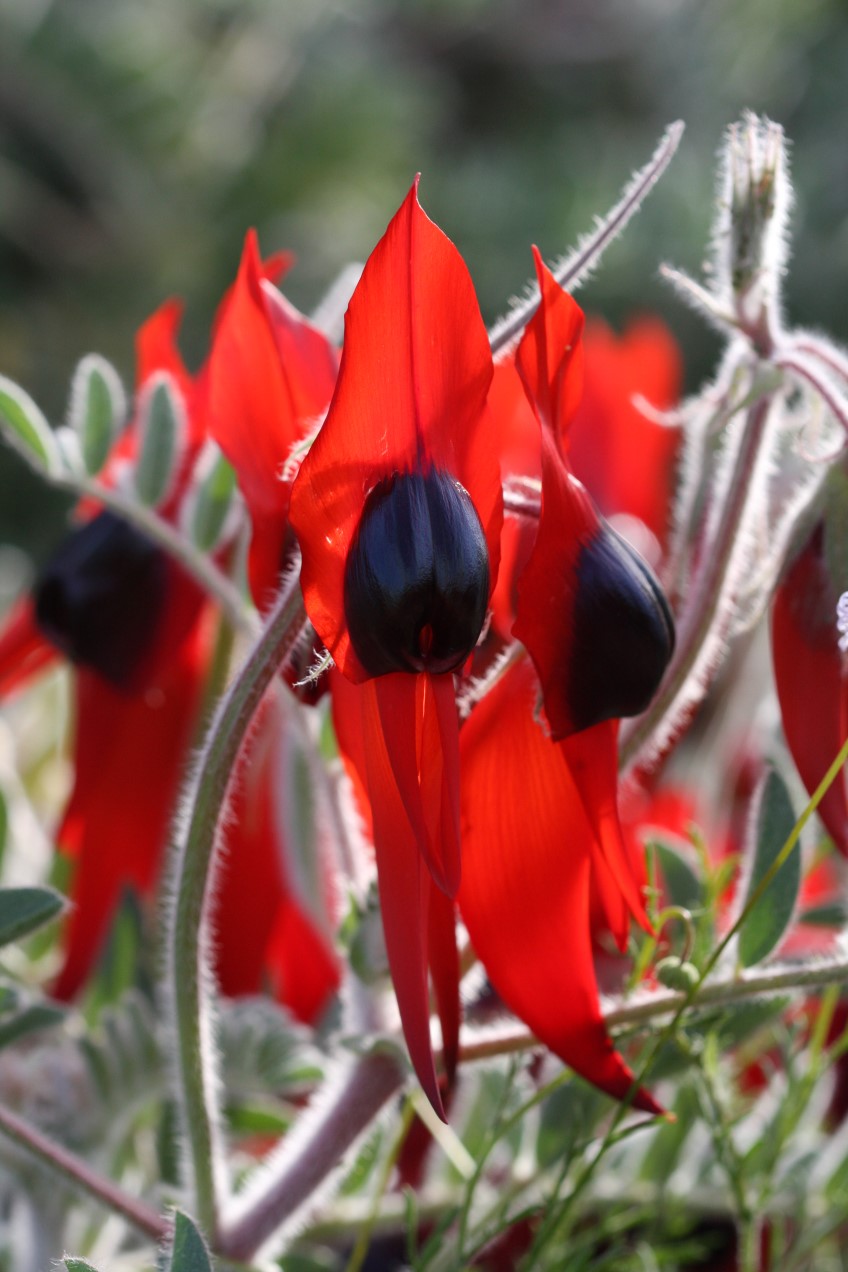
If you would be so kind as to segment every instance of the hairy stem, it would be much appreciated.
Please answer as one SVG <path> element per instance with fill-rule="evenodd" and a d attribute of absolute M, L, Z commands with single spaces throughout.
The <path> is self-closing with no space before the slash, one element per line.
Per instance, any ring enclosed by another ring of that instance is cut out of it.
<path fill-rule="evenodd" d="M 353 1061 L 332 1099 L 317 1108 L 314 1118 L 307 1113 L 283 1143 L 278 1165 L 261 1174 L 254 1189 L 248 1189 L 238 1202 L 232 1216 L 221 1224 L 217 1249 L 231 1258 L 248 1259 L 272 1237 L 337 1167 L 343 1155 L 369 1125 L 391 1096 L 399 1090 L 407 1075 L 401 1059 L 386 1051 L 373 1051 Z"/>
<path fill-rule="evenodd" d="M 143 1202 L 132 1197 L 111 1181 L 97 1174 L 86 1161 L 55 1142 L 7 1108 L 0 1106 L 0 1133 L 73 1185 L 131 1224 L 137 1230 L 154 1241 L 160 1242 L 168 1236 L 171 1226 L 168 1220 Z"/>
<path fill-rule="evenodd" d="M 594 230 L 580 239 L 576 248 L 557 263 L 553 270 L 557 282 L 566 289 L 575 289 L 594 267 L 609 244 L 617 237 L 640 208 L 644 200 L 663 173 L 677 150 L 684 131 L 684 124 L 678 120 L 667 128 L 649 162 L 631 178 L 617 203 Z M 534 282 L 525 298 L 497 323 L 490 333 L 491 348 L 495 356 L 504 355 L 519 337 L 539 305 L 539 291 Z"/>
<path fill-rule="evenodd" d="M 723 641 L 732 616 L 727 595 L 739 554 L 745 551 L 745 526 L 752 500 L 759 497 L 755 475 L 763 460 L 763 443 L 767 436 L 771 400 L 764 396 L 750 410 L 724 505 L 714 523 L 717 528 L 713 542 L 702 544 L 698 571 L 690 586 L 679 625 L 676 649 L 663 681 L 648 710 L 635 720 L 622 726 L 619 756 L 621 769 L 629 768 L 653 750 L 662 749 L 672 740 L 682 725 L 688 711 L 693 709 L 707 687 L 711 643 Z"/>
<path fill-rule="evenodd" d="M 195 1216 L 213 1243 L 219 1208 L 221 1158 L 216 1107 L 215 1051 L 211 1033 L 208 915 L 212 894 L 218 827 L 230 779 L 243 740 L 261 700 L 274 675 L 288 662 L 306 623 L 296 570 L 286 580 L 264 629 L 218 707 L 187 794 L 184 827 L 176 844 L 172 903 L 169 910 L 166 938 L 166 984 L 173 1020 L 178 1098 L 195 1196 Z"/>

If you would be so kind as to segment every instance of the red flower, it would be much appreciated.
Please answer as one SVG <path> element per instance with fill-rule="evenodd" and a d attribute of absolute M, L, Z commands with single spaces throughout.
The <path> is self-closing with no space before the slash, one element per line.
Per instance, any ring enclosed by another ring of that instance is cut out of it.
<path fill-rule="evenodd" d="M 566 462 L 565 448 L 582 387 L 582 314 L 536 255 L 542 301 L 518 348 L 514 363 L 526 395 L 525 410 L 508 383 L 509 365 L 499 372 L 498 398 L 510 472 L 529 464 L 528 418 L 541 442 L 541 498 L 537 521 L 527 515 L 511 552 L 517 579 L 517 615 L 511 631 L 528 647 L 539 681 L 527 662 L 514 667 L 474 711 L 462 734 L 464 850 L 460 906 L 473 943 L 496 988 L 507 1004 L 564 1060 L 618 1099 L 627 1092 L 633 1077 L 607 1038 L 599 1006 L 591 939 L 603 925 L 624 949 L 631 916 L 648 926 L 641 894 L 645 867 L 625 846 L 617 813 L 617 716 L 641 710 L 654 691 L 673 647 L 673 627 L 662 594 L 643 562 L 605 523 Z M 648 1092 L 636 1095 L 640 1108 L 658 1110 Z M 547 728 L 536 717 L 540 688 Z"/>
<path fill-rule="evenodd" d="M 612 1045 L 602 1019 L 593 954 L 593 912 L 603 916 L 610 931 L 620 930 L 623 885 L 630 873 L 629 861 L 620 862 L 621 873 L 613 873 L 597 844 L 595 828 L 588 817 L 579 784 L 564 748 L 547 736 L 533 715 L 538 683 L 526 659 L 511 670 L 473 712 L 462 731 L 463 799 L 463 878 L 459 897 L 460 909 L 476 952 L 500 996 L 548 1048 L 583 1076 L 617 1099 L 626 1096 L 634 1077 Z M 640 1089 L 633 1103 L 648 1112 L 662 1111 L 647 1091 Z"/>
<path fill-rule="evenodd" d="M 367 263 L 349 308 L 337 387 L 325 422 L 301 468 L 292 493 L 290 517 L 303 553 L 302 584 L 308 614 L 341 672 L 354 686 L 364 753 L 364 779 L 371 807 L 386 944 L 405 1034 L 416 1072 L 435 1108 L 442 1111 L 430 1042 L 428 968 L 434 981 L 448 1069 L 456 1055 L 459 1013 L 453 899 L 460 877 L 458 722 L 452 676 L 476 646 L 497 571 L 502 499 L 497 460 L 487 429 L 486 398 L 492 375 L 491 353 L 470 278 L 457 250 L 419 208 L 416 183 Z"/>
<path fill-rule="evenodd" d="M 197 729 L 203 689 L 210 668 L 214 611 L 197 584 L 172 560 L 128 524 L 85 499 L 77 511 L 83 523 L 72 531 L 42 572 L 31 597 L 18 603 L 0 635 L 0 692 L 10 692 L 64 653 L 75 665 L 74 785 L 57 834 L 57 847 L 74 861 L 69 895 L 73 903 L 64 934 L 64 960 L 52 992 L 63 999 L 75 996 L 93 968 L 124 889 L 131 887 L 148 897 L 159 880 L 163 853 L 185 764 Z M 269 766 L 260 764 L 250 782 L 234 798 L 243 814 L 229 841 L 239 869 L 224 872 L 217 913 L 219 982 L 224 993 L 257 992 L 270 977 L 278 996 L 302 1019 L 314 1019 L 337 985 L 336 965 L 286 883 L 279 847 L 280 823 L 270 816 Z M 175 341 L 181 308 L 170 301 L 142 327 L 137 340 L 139 390 L 158 372 L 170 373 L 187 406 L 187 440 L 180 472 L 161 515 L 175 519 L 206 432 L 196 387 L 182 363 Z M 114 448 L 101 478 L 109 484 L 138 448 L 138 429 L 131 423 Z M 271 753 L 277 734 L 274 728 L 259 731 L 257 745 Z M 303 957 L 305 969 L 295 976 L 291 963 Z"/>
<path fill-rule="evenodd" d="M 837 593 L 829 577 L 825 552 L 825 526 L 819 522 L 777 589 L 772 610 L 772 658 L 784 732 L 794 761 L 809 795 L 815 791 L 848 736 L 848 669 L 845 655 L 839 648 L 836 618 Z M 844 768 L 818 806 L 818 813 L 835 844 L 848 857 L 848 801 Z"/>
<path fill-rule="evenodd" d="M 326 411 L 336 380 L 339 356 L 328 340 L 288 303 L 270 283 L 282 270 L 279 257 L 262 264 L 254 231 L 248 233 L 236 282 L 222 305 L 216 323 L 210 357 L 201 377 L 202 412 L 209 432 L 234 467 L 250 513 L 252 530 L 249 565 L 250 587 L 257 604 L 264 605 L 275 592 L 284 563 L 288 529 L 288 508 L 291 484 L 283 475 L 293 450 Z"/>

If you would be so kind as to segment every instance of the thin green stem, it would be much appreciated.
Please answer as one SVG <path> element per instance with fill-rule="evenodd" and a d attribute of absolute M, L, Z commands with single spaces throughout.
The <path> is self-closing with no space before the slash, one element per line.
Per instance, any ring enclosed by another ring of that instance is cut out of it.
<path fill-rule="evenodd" d="M 216 858 L 217 829 L 240 747 L 266 689 L 291 656 L 306 622 L 296 571 L 287 580 L 261 634 L 218 707 L 187 794 L 184 827 L 176 845 L 173 875 L 173 901 L 169 909 L 166 939 L 167 981 L 176 1047 L 176 1074 L 187 1154 L 194 1188 L 195 1216 L 213 1244 L 218 1223 L 222 1162 L 219 1140 L 211 1014 L 209 1005 L 210 975 L 208 916 Z"/>
<path fill-rule="evenodd" d="M 797 844 L 803 829 L 813 814 L 848 758 L 848 740 L 841 748 L 777 856 L 753 892 L 735 922 L 720 941 L 700 971 L 698 979 L 684 995 L 671 1020 L 655 1037 L 626 1098 L 619 1106 L 595 1155 L 585 1166 L 563 1208 L 559 1229 L 571 1214 L 576 1201 L 588 1185 L 596 1168 L 613 1142 L 620 1123 L 629 1111 L 634 1096 L 646 1078 L 656 1057 L 664 1046 L 672 1039 L 683 1016 L 697 998 L 700 1005 L 704 1005 L 707 996 L 700 993 L 704 982 L 763 895 Z"/>

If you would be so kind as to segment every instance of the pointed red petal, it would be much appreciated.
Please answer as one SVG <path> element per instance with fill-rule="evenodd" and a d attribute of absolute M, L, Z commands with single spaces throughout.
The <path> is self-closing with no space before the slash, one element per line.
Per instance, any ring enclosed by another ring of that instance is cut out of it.
<path fill-rule="evenodd" d="M 437 1113 L 444 1118 L 431 1046 L 428 974 L 432 882 L 400 795 L 384 739 L 376 690 L 377 681 L 369 681 L 358 690 L 362 709 L 369 800 L 372 812 L 382 918 L 388 957 L 406 1041 L 418 1079 Z M 438 1002 L 446 1039 L 452 1037 L 452 1007 L 445 1001 Z M 440 993 L 444 992 L 444 952 L 440 945 L 438 958 Z"/>
<path fill-rule="evenodd" d="M 777 590 L 772 611 L 772 660 L 785 738 L 799 773 L 809 795 L 815 791 L 848 735 L 848 670 L 838 644 L 835 617 L 836 598 L 826 570 L 821 526 L 818 526 Z M 846 778 L 844 769 L 837 777 L 819 805 L 818 813 L 831 837 L 844 855 L 848 856 L 848 799 L 846 795 Z"/>
<path fill-rule="evenodd" d="M 377 678 L 374 683 L 383 734 L 395 781 L 418 846 L 437 885 L 450 896 L 454 896 L 459 885 L 460 865 L 459 827 L 459 730 L 452 676 L 409 675 L 399 673 Z"/>
<path fill-rule="evenodd" d="M 491 585 L 495 581 L 502 506 L 497 460 L 485 431 L 485 399 L 493 371 L 488 341 L 468 272 L 455 247 L 421 210 L 414 186 L 367 263 L 348 310 L 338 384 L 327 418 L 297 477 L 292 494 L 291 519 L 303 552 L 302 583 L 309 617 L 344 674 L 357 681 L 365 675 L 352 649 L 344 617 L 344 565 L 369 491 L 383 477 L 436 465 L 458 480 L 470 494 L 488 541 Z"/>
<path fill-rule="evenodd" d="M 172 376 L 186 401 L 190 402 L 194 389 L 193 381 L 178 350 L 177 337 L 183 314 L 183 304 L 177 300 L 171 300 L 159 307 L 141 327 L 136 335 L 137 387 L 141 388 L 156 372 L 166 372 Z M 190 431 L 189 445 L 198 445 L 202 439 L 202 430 L 196 412 L 188 411 Z"/>
<path fill-rule="evenodd" d="M 633 1077 L 609 1038 L 601 1015 L 592 951 L 590 917 L 593 835 L 561 748 L 547 738 L 533 718 L 536 687 L 531 667 L 525 662 L 513 668 L 474 711 L 462 730 L 463 796 L 463 877 L 458 901 L 473 944 L 493 984 L 508 1006 L 566 1063 L 615 1098 L 625 1097 Z M 635 1106 L 654 1113 L 659 1108 L 648 1092 L 641 1090 L 634 1101 Z"/>
<path fill-rule="evenodd" d="M 608 911 L 611 929 L 621 950 L 627 946 L 629 921 L 631 914 L 647 932 L 652 930 L 644 905 L 644 889 L 648 881 L 643 859 L 629 851 L 624 840 L 618 810 L 618 777 L 617 722 L 606 721 L 564 739 L 560 744 L 579 794 L 584 811 L 590 824 L 620 901 L 616 903 L 614 912 Z M 608 896 L 609 890 L 600 880 L 601 893 Z"/>
<path fill-rule="evenodd" d="M 516 355 L 516 367 L 524 383 L 528 398 L 534 403 L 543 426 L 557 438 L 566 439 L 568 428 L 582 396 L 583 382 L 583 350 L 582 337 L 585 319 L 582 311 L 570 295 L 561 288 L 543 262 L 535 246 L 533 252 L 540 292 L 540 304 L 524 333 Z"/>
<path fill-rule="evenodd" d="M 0 634 L 0 697 L 4 697 L 26 683 L 30 678 L 55 661 L 56 653 L 52 646 L 42 637 L 35 620 L 34 607 L 30 597 L 24 597 L 17 601 L 5 617 Z"/>
<path fill-rule="evenodd" d="M 216 967 L 221 991 L 229 996 L 258 992 L 269 982 L 275 995 L 303 1023 L 314 1024 L 339 986 L 339 968 L 332 948 L 298 904 L 284 872 L 285 846 L 280 843 L 281 826 L 276 811 L 274 748 L 279 744 L 283 720 L 271 698 L 264 704 L 249 747 L 240 759 L 241 773 L 232 799 L 226 834 L 227 850 L 222 865 L 214 917 Z"/>
<path fill-rule="evenodd" d="M 206 426 L 236 470 L 253 522 L 253 540 L 250 563 L 251 586 L 257 601 L 276 589 L 282 562 L 290 486 L 281 481 L 281 473 L 295 443 L 303 437 L 308 426 L 325 410 L 334 388 L 336 355 L 326 338 L 284 302 L 266 291 L 256 235 L 252 230 L 247 236 L 236 282 L 224 301 L 216 323 L 211 352 L 202 374 L 202 400 Z"/>
<path fill-rule="evenodd" d="M 151 676 L 139 693 L 122 694 L 93 672 L 80 668 L 76 681 L 77 724 L 74 748 L 75 784 L 56 839 L 61 850 L 76 859 L 70 897 L 74 904 L 67 924 L 64 962 L 53 991 L 60 999 L 73 996 L 89 974 L 124 888 L 130 885 L 143 894 L 149 893 L 158 875 L 162 853 L 196 719 L 208 655 L 208 637 L 201 620 L 179 646 L 168 645 L 151 658 Z"/>

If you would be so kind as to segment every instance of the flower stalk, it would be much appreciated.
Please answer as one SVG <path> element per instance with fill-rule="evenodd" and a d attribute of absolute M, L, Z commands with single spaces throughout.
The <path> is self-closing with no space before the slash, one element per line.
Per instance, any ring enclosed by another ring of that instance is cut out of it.
<path fill-rule="evenodd" d="M 218 1118 L 216 1060 L 211 1007 L 209 910 L 213 896 L 219 828 L 231 776 L 244 738 L 262 698 L 276 673 L 284 668 L 298 645 L 306 622 L 295 570 L 286 579 L 263 631 L 220 704 L 207 736 L 201 757 L 187 794 L 183 829 L 175 844 L 172 895 L 166 922 L 166 986 L 173 1027 L 177 1089 L 198 1221 L 212 1241 L 216 1232 L 223 1184 L 223 1159 Z"/>

